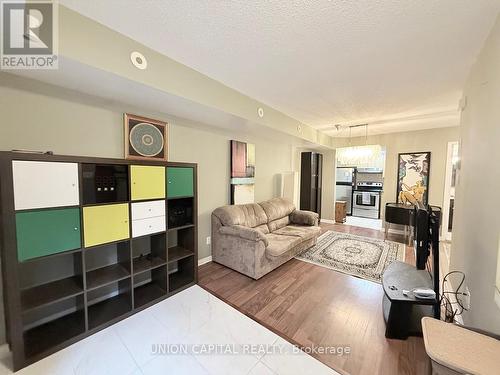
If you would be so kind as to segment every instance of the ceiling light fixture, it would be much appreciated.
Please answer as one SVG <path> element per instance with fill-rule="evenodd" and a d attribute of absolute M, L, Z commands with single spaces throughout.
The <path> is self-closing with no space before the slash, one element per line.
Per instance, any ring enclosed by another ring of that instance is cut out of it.
<path fill-rule="evenodd" d="M 147 67 L 147 61 L 144 55 L 137 51 L 133 51 L 130 55 L 130 59 L 133 65 L 137 68 L 141 70 L 145 70 Z"/>
<path fill-rule="evenodd" d="M 368 145 L 368 124 L 361 124 L 359 125 L 355 125 L 349 126 L 349 136 L 348 147 L 341 148 L 337 149 L 337 159 L 338 165 L 354 167 L 370 167 L 379 166 L 380 163 L 383 169 L 383 162 L 380 161 L 385 159 L 384 153 L 381 145 Z M 352 146 L 352 128 L 365 127 L 365 146 Z"/>

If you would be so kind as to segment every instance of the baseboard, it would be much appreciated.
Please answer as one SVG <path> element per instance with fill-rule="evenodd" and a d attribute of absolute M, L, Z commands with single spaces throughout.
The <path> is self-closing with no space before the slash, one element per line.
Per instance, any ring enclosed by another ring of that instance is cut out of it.
<path fill-rule="evenodd" d="M 320 219 L 320 223 L 335 224 L 335 221 L 334 220 L 326 219 Z"/>
<path fill-rule="evenodd" d="M 212 256 L 209 256 L 198 260 L 198 266 L 199 266 L 203 265 L 212 261 Z"/>
<path fill-rule="evenodd" d="M 389 228 L 388 232 L 393 234 L 397 234 L 404 235 L 405 233 L 405 231 L 404 230 L 396 229 Z M 385 230 L 383 227 L 381 230 Z"/>

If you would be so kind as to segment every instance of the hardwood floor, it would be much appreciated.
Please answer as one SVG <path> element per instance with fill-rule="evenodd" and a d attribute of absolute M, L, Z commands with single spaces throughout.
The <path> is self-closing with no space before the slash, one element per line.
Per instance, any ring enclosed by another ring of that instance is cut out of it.
<path fill-rule="evenodd" d="M 382 301 L 383 291 L 381 285 L 298 260 L 293 259 L 257 281 L 221 265 L 212 262 L 199 267 L 199 285 L 240 311 L 289 341 L 300 346 L 319 346 L 350 347 L 349 355 L 315 354 L 316 358 L 339 372 L 350 374 L 430 374 L 430 364 L 421 338 L 411 337 L 406 341 L 385 339 L 385 325 L 382 314 Z M 383 232 L 375 230 L 338 224 L 322 224 L 322 231 L 333 230 L 377 238 L 384 238 Z M 413 250 L 407 246 L 406 261 L 414 264 Z M 402 242 L 402 237 L 390 234 L 389 239 Z"/>

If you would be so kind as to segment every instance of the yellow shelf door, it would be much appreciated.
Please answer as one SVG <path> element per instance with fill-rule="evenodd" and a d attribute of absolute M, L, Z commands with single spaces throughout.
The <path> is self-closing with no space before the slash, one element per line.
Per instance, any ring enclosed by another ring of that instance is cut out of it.
<path fill-rule="evenodd" d="M 118 204 L 97 206 L 83 207 L 84 237 L 84 246 L 88 247 L 97 245 L 126 239 L 130 237 L 129 222 L 129 206 L 126 202 L 125 204 Z"/>
<path fill-rule="evenodd" d="M 157 166 L 149 166 L 131 165 L 131 199 L 134 200 L 159 199 L 165 198 L 165 167 Z"/>

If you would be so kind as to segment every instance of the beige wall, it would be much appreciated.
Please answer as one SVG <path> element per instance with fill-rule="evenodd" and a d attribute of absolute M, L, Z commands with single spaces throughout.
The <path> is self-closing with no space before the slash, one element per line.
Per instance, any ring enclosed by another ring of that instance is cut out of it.
<path fill-rule="evenodd" d="M 455 212 L 450 270 L 460 270 L 466 273 L 466 283 L 471 293 L 471 310 L 464 314 L 464 323 L 500 333 L 500 307 L 494 303 L 494 290 L 496 269 L 499 246 L 500 218 L 500 203 L 498 199 L 498 187 L 500 183 L 500 45 L 500 16 L 476 62 L 467 81 L 464 93 L 467 104 L 462 114 L 461 125 L 461 168 L 459 182 L 456 193 Z"/>
<path fill-rule="evenodd" d="M 0 111 L 3 117 L 0 129 L 0 150 L 20 149 L 51 150 L 57 154 L 80 155 L 100 157 L 123 158 L 123 136 L 122 113 L 128 110 L 117 105 L 89 103 L 87 99 L 76 94 L 69 98 L 65 95 L 66 91 L 59 91 L 50 86 L 32 82 L 32 86 L 37 88 L 38 93 L 29 92 L 10 87 L 0 87 Z M 206 245 L 206 237 L 210 232 L 209 216 L 212 210 L 221 205 L 229 204 L 229 139 L 235 139 L 256 143 L 256 169 L 255 200 L 260 201 L 279 195 L 279 173 L 292 170 L 292 145 L 235 132 L 231 133 L 213 128 L 202 130 L 183 120 L 173 120 L 166 115 L 145 113 L 134 111 L 139 114 L 150 115 L 169 122 L 169 160 L 198 163 L 199 219 L 199 254 L 202 258 L 210 255 L 210 246 Z M 42 94 L 45 88 L 47 95 Z"/>
<path fill-rule="evenodd" d="M 292 145 L 279 140 L 274 141 L 234 132 L 231 133 L 213 128 L 202 130 L 195 124 L 160 114 L 143 112 L 139 109 L 122 106 L 32 81 L 10 80 L 6 75 L 1 75 L 2 83 L 9 83 L 8 87 L 0 85 L 0 112 L 2 116 L 0 127 L 0 150 L 22 149 L 51 150 L 58 154 L 77 155 L 100 157 L 123 158 L 123 136 L 122 113 L 128 111 L 169 121 L 170 161 L 198 162 L 199 248 L 199 258 L 203 258 L 211 255 L 210 245 L 206 245 L 206 237 L 210 235 L 210 216 L 212 209 L 229 203 L 229 139 L 235 139 L 256 143 L 256 174 L 255 197 L 257 202 L 279 195 L 279 173 L 292 170 Z M 0 327 L 0 343 L 4 341 L 4 330 Z M 14 87 L 20 82 L 20 86 L 26 86 L 30 91 Z M 4 324 L 0 315 L 0 325 Z"/>
<path fill-rule="evenodd" d="M 378 144 L 386 147 L 386 160 L 384 174 L 384 191 L 382 197 L 382 207 L 385 207 L 385 203 L 396 201 L 398 158 L 398 153 L 431 151 L 431 160 L 429 184 L 429 203 L 433 205 L 443 207 L 444 188 L 448 142 L 457 141 L 459 136 L 459 127 L 444 128 L 398 133 L 394 133 L 372 136 L 368 136 L 368 144 Z M 359 137 L 352 140 L 352 145 L 365 145 L 365 137 Z M 344 147 L 348 145 L 348 139 L 337 139 L 336 142 L 337 147 Z"/>

